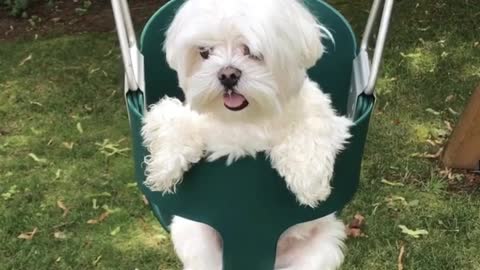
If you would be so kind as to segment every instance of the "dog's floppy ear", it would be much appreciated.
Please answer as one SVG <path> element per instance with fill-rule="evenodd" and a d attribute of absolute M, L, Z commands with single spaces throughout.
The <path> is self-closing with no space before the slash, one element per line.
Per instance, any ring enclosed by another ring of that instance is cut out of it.
<path fill-rule="evenodd" d="M 166 59 L 169 66 L 178 72 L 180 70 L 191 55 L 191 51 L 189 47 L 189 40 L 194 34 L 191 27 L 188 27 L 192 24 L 189 20 L 193 17 L 192 12 L 195 8 L 190 1 L 186 1 L 178 10 L 176 14 L 165 33 L 165 40 L 163 45 L 163 49 L 166 54 Z"/>
<path fill-rule="evenodd" d="M 172 69 L 176 70 L 178 69 L 179 59 L 180 61 L 179 56 L 174 53 L 180 51 L 178 47 L 178 45 L 176 41 L 178 37 L 177 36 L 179 32 L 179 28 L 181 23 L 178 18 L 180 16 L 177 16 L 166 31 L 166 38 L 163 45 L 163 50 L 165 51 L 166 55 L 166 60 L 168 64 Z"/>
<path fill-rule="evenodd" d="M 303 5 L 302 1 L 294 0 L 297 7 L 292 11 L 296 13 L 293 19 L 296 20 L 297 32 L 300 33 L 298 41 L 298 48 L 300 51 L 301 56 L 302 64 L 304 68 L 309 68 L 315 65 L 318 59 L 323 55 L 324 51 L 324 47 L 322 43 L 322 39 L 329 35 L 328 30 L 318 22 L 313 14 Z M 325 36 L 324 32 L 328 33 Z"/>

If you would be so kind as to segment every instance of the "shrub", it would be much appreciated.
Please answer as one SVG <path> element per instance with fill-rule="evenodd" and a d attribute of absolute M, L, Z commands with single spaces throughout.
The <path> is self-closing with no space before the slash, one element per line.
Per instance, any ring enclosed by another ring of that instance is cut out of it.
<path fill-rule="evenodd" d="M 55 1 L 56 0 L 40 0 L 42 1 L 36 0 L 0 0 L 0 6 L 6 6 L 6 7 L 10 12 L 13 16 L 20 16 L 27 17 L 27 13 L 26 12 L 29 7 L 35 2 L 45 2 L 52 7 Z"/>

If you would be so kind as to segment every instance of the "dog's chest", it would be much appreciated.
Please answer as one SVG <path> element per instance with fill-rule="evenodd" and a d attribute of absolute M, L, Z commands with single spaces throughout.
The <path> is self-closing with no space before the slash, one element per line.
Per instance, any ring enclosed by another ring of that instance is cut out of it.
<path fill-rule="evenodd" d="M 229 125 L 214 122 L 206 124 L 202 131 L 202 135 L 206 150 L 210 155 L 219 156 L 229 156 L 238 157 L 248 155 L 253 155 L 258 152 L 271 150 L 273 140 L 274 136 L 269 128 L 254 126 L 256 125 Z"/>

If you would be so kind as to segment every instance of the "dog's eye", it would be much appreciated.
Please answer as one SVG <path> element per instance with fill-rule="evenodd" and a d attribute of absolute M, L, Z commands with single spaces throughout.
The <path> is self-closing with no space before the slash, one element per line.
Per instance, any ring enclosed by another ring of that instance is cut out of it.
<path fill-rule="evenodd" d="M 244 45 L 243 46 L 243 53 L 245 56 L 249 56 L 251 55 L 250 48 L 248 46 Z"/>
<path fill-rule="evenodd" d="M 254 60 L 261 61 L 263 60 L 263 56 L 261 55 L 256 55 L 252 54 L 249 47 L 245 45 L 243 47 L 243 54 Z"/>
<path fill-rule="evenodd" d="M 208 59 L 210 54 L 211 49 L 210 48 L 200 47 L 199 48 L 199 52 L 200 56 L 204 59 Z"/>

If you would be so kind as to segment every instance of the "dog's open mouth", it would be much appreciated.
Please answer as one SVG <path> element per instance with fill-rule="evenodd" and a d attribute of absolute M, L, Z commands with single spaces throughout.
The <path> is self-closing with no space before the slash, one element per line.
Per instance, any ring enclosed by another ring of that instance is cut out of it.
<path fill-rule="evenodd" d="M 245 97 L 237 92 L 232 90 L 228 90 L 223 96 L 224 102 L 224 106 L 228 109 L 232 111 L 238 111 L 242 110 L 247 107 L 249 103 Z"/>

